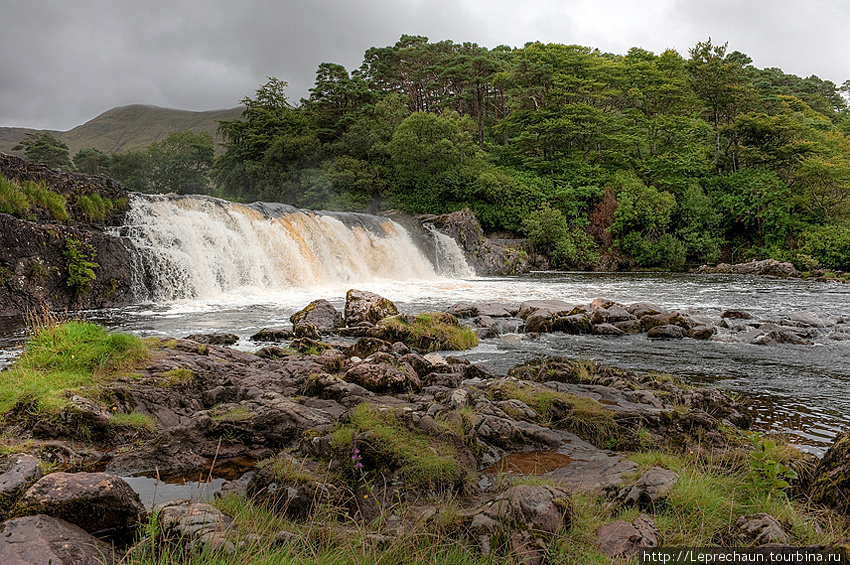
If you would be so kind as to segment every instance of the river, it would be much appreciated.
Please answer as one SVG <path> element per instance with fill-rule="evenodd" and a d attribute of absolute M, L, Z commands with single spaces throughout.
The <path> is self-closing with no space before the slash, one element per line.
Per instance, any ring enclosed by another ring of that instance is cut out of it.
<path fill-rule="evenodd" d="M 136 197 L 126 226 L 117 231 L 134 250 L 138 304 L 127 308 L 80 313 L 86 319 L 142 336 L 180 337 L 194 333 L 226 332 L 240 335 L 239 349 L 257 349 L 248 337 L 263 327 L 289 326 L 289 316 L 317 298 L 325 298 L 342 310 L 346 291 L 353 288 L 372 291 L 392 299 L 403 312 L 442 310 L 457 302 L 494 301 L 516 304 L 533 299 L 554 299 L 586 304 L 599 297 L 621 303 L 650 302 L 669 309 L 685 309 L 718 325 L 725 310 L 746 310 L 757 320 L 777 321 L 794 312 L 809 312 L 827 323 L 812 336 L 813 345 L 751 345 L 724 328 L 711 340 L 650 340 L 643 334 L 621 337 L 577 336 L 545 334 L 536 339 L 516 334 L 481 340 L 479 347 L 461 354 L 502 374 L 517 364 L 546 354 L 589 359 L 623 368 L 671 373 L 692 382 L 709 383 L 749 398 L 759 429 L 782 432 L 806 449 L 820 455 L 836 433 L 850 424 L 850 285 L 729 275 L 630 273 L 536 273 L 512 277 L 477 277 L 466 268 L 455 245 L 434 233 L 434 244 L 425 247 L 401 225 L 386 219 L 356 214 L 316 214 L 270 205 L 240 206 L 207 197 Z M 14 358 L 24 337 L 23 322 L 15 319 L 0 320 L 0 368 Z"/>

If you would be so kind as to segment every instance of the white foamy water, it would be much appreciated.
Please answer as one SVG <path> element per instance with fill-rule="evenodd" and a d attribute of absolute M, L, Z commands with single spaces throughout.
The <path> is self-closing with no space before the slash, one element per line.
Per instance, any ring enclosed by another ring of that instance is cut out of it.
<path fill-rule="evenodd" d="M 152 196 L 134 195 L 125 225 L 118 232 L 128 244 L 133 261 L 134 291 L 139 299 L 162 303 L 183 300 L 240 301 L 240 296 L 251 302 L 283 293 L 309 293 L 321 288 L 384 280 L 407 281 L 437 280 L 440 274 L 472 276 L 456 243 L 442 234 L 434 236 L 434 263 L 414 242 L 411 233 L 399 224 L 389 219 L 360 214 L 316 213 L 283 206 L 267 205 L 246 206 L 207 197 L 189 196 Z"/>

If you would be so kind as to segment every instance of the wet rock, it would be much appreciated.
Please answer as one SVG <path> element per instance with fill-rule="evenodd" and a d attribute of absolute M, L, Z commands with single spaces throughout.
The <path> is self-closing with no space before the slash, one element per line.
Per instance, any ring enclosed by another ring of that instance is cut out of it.
<path fill-rule="evenodd" d="M 260 342 L 280 342 L 292 339 L 293 333 L 289 329 L 283 328 L 263 328 L 249 338 L 253 341 Z"/>
<path fill-rule="evenodd" d="M 824 328 L 827 324 L 822 319 L 815 315 L 808 312 L 795 312 L 782 317 L 780 321 L 782 325 L 806 328 Z"/>
<path fill-rule="evenodd" d="M 748 320 L 754 317 L 748 312 L 741 310 L 736 310 L 726 310 L 721 314 L 721 318 L 725 319 L 729 319 Z"/>
<path fill-rule="evenodd" d="M 629 305 L 627 308 L 628 313 L 638 318 L 642 318 L 646 316 L 661 314 L 666 314 L 667 310 L 657 304 L 640 302 Z"/>
<path fill-rule="evenodd" d="M 362 337 L 352 346 L 344 351 L 348 357 L 356 356 L 364 359 L 378 352 L 390 353 L 394 353 L 393 345 L 388 341 L 374 337 Z"/>
<path fill-rule="evenodd" d="M 648 330 L 647 335 L 648 338 L 659 339 L 680 339 L 686 336 L 686 330 L 677 325 L 658 325 L 660 326 L 655 326 Z"/>
<path fill-rule="evenodd" d="M 105 564 L 110 565 L 118 561 L 111 547 L 81 528 L 62 519 L 44 515 L 35 515 L 9 520 L 0 525 L 0 562 L 4 565 L 84 565 Z"/>
<path fill-rule="evenodd" d="M 128 540 L 132 539 L 139 521 L 145 519 L 147 513 L 138 496 L 124 480 L 106 473 L 69 473 L 59 472 L 44 476 L 27 490 L 14 511 L 18 515 L 44 514 L 62 519 L 77 525 L 92 534 L 111 539 Z"/>
<path fill-rule="evenodd" d="M 625 505 L 636 504 L 644 508 L 650 507 L 668 497 L 678 481 L 678 474 L 672 471 L 658 467 L 652 467 L 644 473 L 630 489 L 621 490 L 618 497 Z"/>
<path fill-rule="evenodd" d="M 479 316 L 473 319 L 472 323 L 475 329 L 477 337 L 485 339 L 498 337 L 501 333 L 501 324 L 495 318 L 488 316 Z"/>
<path fill-rule="evenodd" d="M 0 517 L 4 518 L 17 501 L 32 484 L 43 476 L 38 458 L 28 454 L 18 454 L 10 457 L 7 462 L 8 468 L 0 477 Z"/>
<path fill-rule="evenodd" d="M 368 390 L 376 393 L 417 391 L 421 388 L 422 384 L 415 372 L 410 366 L 395 366 L 389 363 L 371 362 L 367 360 L 349 369 L 345 374 L 344 380 L 358 385 Z"/>
<path fill-rule="evenodd" d="M 850 432 L 846 431 L 837 436 L 835 440 L 817 466 L 814 472 L 810 492 L 813 502 L 831 507 L 842 514 L 850 514 Z"/>
<path fill-rule="evenodd" d="M 463 252 L 468 264 L 478 275 L 487 276 L 509 275 L 525 273 L 530 270 L 527 253 L 523 249 L 501 245 L 484 237 L 484 233 L 478 220 L 469 208 L 465 208 L 459 211 L 438 216 L 430 215 L 419 216 L 418 220 L 425 226 L 430 226 L 455 239 Z"/>
<path fill-rule="evenodd" d="M 293 332 L 296 339 L 295 342 L 300 342 L 303 340 L 317 341 L 321 339 L 321 332 L 317 326 L 311 323 L 303 322 L 294 326 Z M 299 345 L 291 345 L 291 347 L 301 350 L 305 350 L 308 348 L 303 348 L 299 349 Z"/>
<path fill-rule="evenodd" d="M 303 309 L 291 316 L 290 319 L 294 327 L 304 324 L 312 324 L 320 333 L 330 333 L 343 326 L 343 316 L 330 302 L 324 299 L 319 299 L 313 301 Z"/>
<path fill-rule="evenodd" d="M 322 399 L 340 401 L 350 397 L 367 397 L 375 394 L 361 386 L 351 382 L 347 382 L 335 376 L 325 373 L 319 373 L 305 380 L 302 390 L 303 394 Z"/>
<path fill-rule="evenodd" d="M 626 334 L 636 334 L 641 332 L 641 324 L 639 320 L 635 319 L 625 320 L 625 321 L 616 322 L 615 321 L 613 325 L 622 331 Z"/>
<path fill-rule="evenodd" d="M 601 323 L 593 326 L 593 335 L 619 336 L 624 335 L 625 332 L 621 329 L 609 323 Z"/>
<path fill-rule="evenodd" d="M 562 331 L 565 333 L 573 335 L 588 334 L 593 331 L 593 326 L 590 319 L 586 314 L 581 313 L 567 316 L 558 317 L 553 320 L 552 327 L 554 331 Z"/>
<path fill-rule="evenodd" d="M 233 523 L 232 519 L 213 506 L 209 504 L 187 500 L 173 500 L 154 507 L 154 511 L 158 516 L 158 522 L 166 539 L 175 543 L 183 544 L 189 552 L 212 551 L 218 551 L 230 554 L 235 552 L 236 546 L 229 538 L 229 533 Z"/>
<path fill-rule="evenodd" d="M 702 340 L 707 340 L 714 336 L 716 332 L 716 327 L 709 325 L 697 325 L 689 330 L 687 333 L 687 336 L 693 339 Z"/>
<path fill-rule="evenodd" d="M 559 433 L 551 429 L 527 422 L 512 419 L 502 412 L 502 417 L 489 414 L 482 416 L 477 429 L 477 435 L 482 440 L 502 448 L 513 451 L 528 449 L 528 445 L 545 445 L 551 448 L 559 447 L 562 438 Z M 480 402 L 475 407 L 480 407 Z"/>
<path fill-rule="evenodd" d="M 574 310 L 579 306 L 559 300 L 529 300 L 520 304 L 519 310 L 517 315 L 521 318 L 527 321 L 529 316 L 536 315 L 553 318 L 557 317 L 568 316 L 575 313 Z"/>
<path fill-rule="evenodd" d="M 229 346 L 238 342 L 239 338 L 237 335 L 229 333 L 213 333 L 209 334 L 193 334 L 185 337 L 185 339 L 208 345 Z"/>
<path fill-rule="evenodd" d="M 780 522 L 774 517 L 765 513 L 759 513 L 751 515 L 739 517 L 735 524 L 736 530 L 735 534 L 738 539 L 747 544 L 761 545 L 768 544 L 788 544 L 791 540 L 789 536 L 784 530 Z"/>
<path fill-rule="evenodd" d="M 351 327 L 366 323 L 373 325 L 385 318 L 391 316 L 398 315 L 398 310 L 394 304 L 389 300 L 374 293 L 352 289 L 346 293 L 346 302 L 344 314 L 344 318 L 346 326 Z"/>
<path fill-rule="evenodd" d="M 660 534 L 656 525 L 652 519 L 645 514 L 640 514 L 634 521 L 630 523 L 623 520 L 619 520 L 601 527 L 598 532 L 597 545 L 604 554 L 610 557 L 633 557 L 642 548 L 653 548 L 658 546 Z"/>
<path fill-rule="evenodd" d="M 478 302 L 474 303 L 464 302 L 459 302 L 446 309 L 445 312 L 454 315 L 459 318 L 490 317 L 490 318 L 511 317 L 517 313 L 517 309 L 502 303 L 492 302 Z"/>

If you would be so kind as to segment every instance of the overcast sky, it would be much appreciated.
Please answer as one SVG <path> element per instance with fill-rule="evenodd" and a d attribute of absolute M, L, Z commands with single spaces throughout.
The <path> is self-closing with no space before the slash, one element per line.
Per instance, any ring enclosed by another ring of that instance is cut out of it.
<path fill-rule="evenodd" d="M 490 48 L 500 45 L 520 46 L 529 41 L 587 45 L 622 55 L 635 45 L 657 53 L 671 47 L 687 57 L 688 49 L 708 38 L 751 56 L 756 67 L 774 67 L 805 77 L 813 74 L 841 85 L 850 75 L 850 2 L 843 0 L 265 0 L 0 0 L 0 125 L 68 130 L 115 106 L 138 103 L 193 110 L 232 108 L 272 76 L 288 82 L 290 99 L 307 98 L 320 62 L 340 63 L 350 70 L 358 67 L 367 48 L 394 44 L 402 34 L 427 36 L 432 41 L 474 42 Z"/>

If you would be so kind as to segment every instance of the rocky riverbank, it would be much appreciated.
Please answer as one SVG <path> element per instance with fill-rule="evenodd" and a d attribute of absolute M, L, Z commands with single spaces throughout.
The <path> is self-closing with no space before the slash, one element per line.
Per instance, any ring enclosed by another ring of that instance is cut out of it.
<path fill-rule="evenodd" d="M 4 185 L 4 205 L 0 209 L 10 213 L 0 213 L 0 312 L 0 316 L 18 316 L 44 310 L 61 311 L 123 306 L 132 302 L 130 264 L 127 252 L 119 239 L 104 232 L 104 228 L 121 224 L 127 205 L 127 192 L 120 184 L 107 178 L 66 172 L 27 162 L 17 157 L 0 153 L 0 176 L 9 183 Z"/>
<path fill-rule="evenodd" d="M 799 271 L 791 262 L 782 262 L 772 259 L 754 260 L 749 262 L 736 264 L 721 263 L 715 266 L 704 265 L 692 271 L 699 274 L 736 274 L 782 278 L 812 279 L 821 282 L 839 282 L 850 283 L 850 274 L 837 270 L 813 269 L 809 271 Z"/>
<path fill-rule="evenodd" d="M 598 301 L 576 312 L 554 303 L 526 303 L 518 310 L 495 304 L 457 305 L 445 313 L 400 314 L 389 299 L 352 289 L 342 313 L 325 301 L 316 301 L 292 317 L 293 326 L 259 331 L 254 354 L 226 347 L 230 335 L 147 340 L 145 361 L 57 396 L 58 407 L 46 398 L 23 394 L 2 416 L 7 453 L 27 452 L 6 457 L 0 477 L 1 563 L 116 563 L 182 563 L 196 552 L 291 554 L 297 561 L 313 561 L 318 549 L 354 543 L 363 552 L 399 551 L 399 562 L 416 563 L 416 551 L 441 551 L 441 540 L 422 550 L 416 536 L 436 536 L 469 554 L 466 562 L 496 558 L 531 564 L 550 562 L 556 554 L 573 561 L 629 558 L 641 547 L 683 544 L 755 546 L 770 543 L 809 545 L 817 552 L 840 543 L 850 532 L 833 513 L 809 515 L 784 498 L 805 497 L 812 484 L 819 504 L 843 511 L 847 498 L 845 438 L 820 463 L 746 432 L 751 422 L 745 406 L 715 389 L 689 387 L 666 375 L 649 375 L 556 357 L 544 358 L 496 376 L 483 366 L 435 351 L 472 346 L 464 320 L 490 332 L 480 319 L 514 320 L 538 332 L 570 327 L 576 315 L 592 328 L 628 322 L 644 331 L 682 324 L 683 314 Z M 168 478 L 228 476 L 216 502 L 174 501 L 147 509 L 121 478 L 133 475 Z"/>

